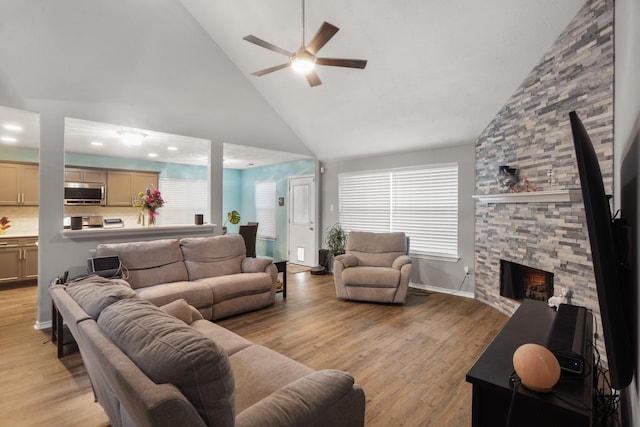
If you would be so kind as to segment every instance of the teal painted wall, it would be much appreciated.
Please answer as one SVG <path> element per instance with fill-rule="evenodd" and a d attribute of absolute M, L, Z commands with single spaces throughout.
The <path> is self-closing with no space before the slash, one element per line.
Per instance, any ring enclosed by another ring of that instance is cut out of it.
<path fill-rule="evenodd" d="M 242 224 L 256 220 L 255 205 L 255 185 L 256 181 L 276 180 L 276 200 L 273 201 L 276 206 L 276 241 L 258 240 L 256 247 L 257 256 L 266 256 L 287 259 L 287 210 L 288 202 L 287 198 L 288 176 L 315 175 L 315 160 L 311 159 L 257 168 L 242 170 L 240 188 Z M 278 206 L 277 199 L 284 196 L 285 202 L 284 206 Z"/>
<path fill-rule="evenodd" d="M 19 162 L 24 162 L 39 163 L 39 150 L 35 149 L 23 148 L 17 148 L 2 146 L 0 150 L 0 160 Z"/>
<path fill-rule="evenodd" d="M 222 212 L 223 226 L 228 214 L 226 213 L 236 209 L 241 215 L 241 222 L 237 225 L 227 224 L 229 234 L 230 233 L 237 233 L 238 231 L 239 224 L 246 223 L 244 212 L 241 205 L 241 196 L 242 188 L 241 184 L 242 180 L 242 171 L 234 169 L 223 169 L 223 201 Z"/>
<path fill-rule="evenodd" d="M 92 167 L 111 169 L 124 169 L 159 172 L 161 178 L 208 180 L 208 167 L 183 164 L 150 161 L 117 157 L 84 155 L 75 153 L 65 153 L 65 165 Z"/>

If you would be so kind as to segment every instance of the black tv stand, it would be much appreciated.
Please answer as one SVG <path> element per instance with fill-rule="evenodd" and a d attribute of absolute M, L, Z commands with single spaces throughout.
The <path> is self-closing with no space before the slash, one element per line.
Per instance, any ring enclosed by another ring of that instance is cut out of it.
<path fill-rule="evenodd" d="M 515 350 L 522 344 L 531 343 L 546 345 L 556 312 L 544 302 L 526 299 L 466 375 L 466 380 L 473 384 L 472 423 L 473 427 L 486 426 L 505 426 L 513 392 L 513 384 L 510 379 L 513 370 L 512 357 Z M 511 426 L 525 427 L 530 426 L 591 426 L 592 415 L 593 365 L 593 349 L 588 341 L 585 345 L 584 363 L 585 367 L 583 375 L 573 375 L 563 372 L 559 381 L 549 394 L 530 391 L 520 385 L 517 390 L 511 416 Z M 593 323 L 592 314 L 587 312 L 585 340 L 592 338 Z"/>

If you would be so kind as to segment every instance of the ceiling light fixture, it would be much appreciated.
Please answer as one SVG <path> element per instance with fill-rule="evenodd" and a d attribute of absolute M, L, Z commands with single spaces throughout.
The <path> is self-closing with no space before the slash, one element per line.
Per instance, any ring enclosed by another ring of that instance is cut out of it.
<path fill-rule="evenodd" d="M 178 151 L 178 147 L 173 146 L 169 146 L 168 148 L 167 146 L 167 150 L 172 151 Z"/>
<path fill-rule="evenodd" d="M 158 154 L 156 153 L 150 153 L 149 152 L 148 157 L 158 157 Z"/>
<path fill-rule="evenodd" d="M 120 137 L 122 141 L 125 145 L 134 146 L 140 146 L 147 135 L 144 133 L 138 131 L 128 130 L 121 130 L 117 132 Z"/>
<path fill-rule="evenodd" d="M 0 137 L 0 140 L 4 142 L 10 143 L 14 143 L 17 142 L 17 139 L 13 137 L 3 136 L 4 137 Z"/>
<path fill-rule="evenodd" d="M 291 64 L 292 69 L 297 72 L 301 74 L 306 74 L 314 70 L 315 66 L 315 57 L 305 51 L 304 51 L 293 54 L 290 58 Z"/>
<path fill-rule="evenodd" d="M 99 141 L 93 141 L 92 140 L 91 145 L 96 146 L 103 146 L 103 143 Z"/>
<path fill-rule="evenodd" d="M 6 124 L 2 127 L 6 130 L 20 132 L 24 129 L 21 126 L 12 124 Z"/>

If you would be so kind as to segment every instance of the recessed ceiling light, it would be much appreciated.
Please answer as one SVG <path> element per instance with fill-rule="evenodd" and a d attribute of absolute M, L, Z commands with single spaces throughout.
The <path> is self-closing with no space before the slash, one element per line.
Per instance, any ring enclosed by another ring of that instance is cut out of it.
<path fill-rule="evenodd" d="M 158 154 L 154 153 L 150 153 L 149 152 L 148 157 L 158 157 Z"/>
<path fill-rule="evenodd" d="M 167 150 L 172 151 L 177 151 L 178 149 L 179 148 L 174 146 L 171 146 L 167 147 Z"/>
<path fill-rule="evenodd" d="M 7 124 L 3 125 L 3 128 L 10 131 L 14 131 L 19 132 L 23 130 L 23 129 L 21 126 L 13 124 Z"/>
<path fill-rule="evenodd" d="M 103 143 L 99 141 L 93 141 L 92 140 L 91 145 L 96 146 L 103 146 Z"/>
<path fill-rule="evenodd" d="M 10 143 L 14 143 L 17 142 L 17 139 L 13 137 L 3 136 L 4 137 L 0 137 L 0 140 L 4 142 Z"/>

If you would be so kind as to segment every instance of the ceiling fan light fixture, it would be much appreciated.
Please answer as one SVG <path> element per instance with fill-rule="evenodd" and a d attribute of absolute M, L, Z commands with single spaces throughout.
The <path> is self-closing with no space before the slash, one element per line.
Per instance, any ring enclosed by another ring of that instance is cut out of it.
<path fill-rule="evenodd" d="M 117 132 L 121 139 L 124 144 L 130 146 L 140 146 L 147 135 L 141 132 L 128 130 L 121 130 Z"/>
<path fill-rule="evenodd" d="M 293 70 L 301 74 L 305 74 L 310 72 L 310 71 L 314 70 L 315 66 L 315 57 L 308 55 L 295 55 L 291 57 L 291 66 Z"/>

